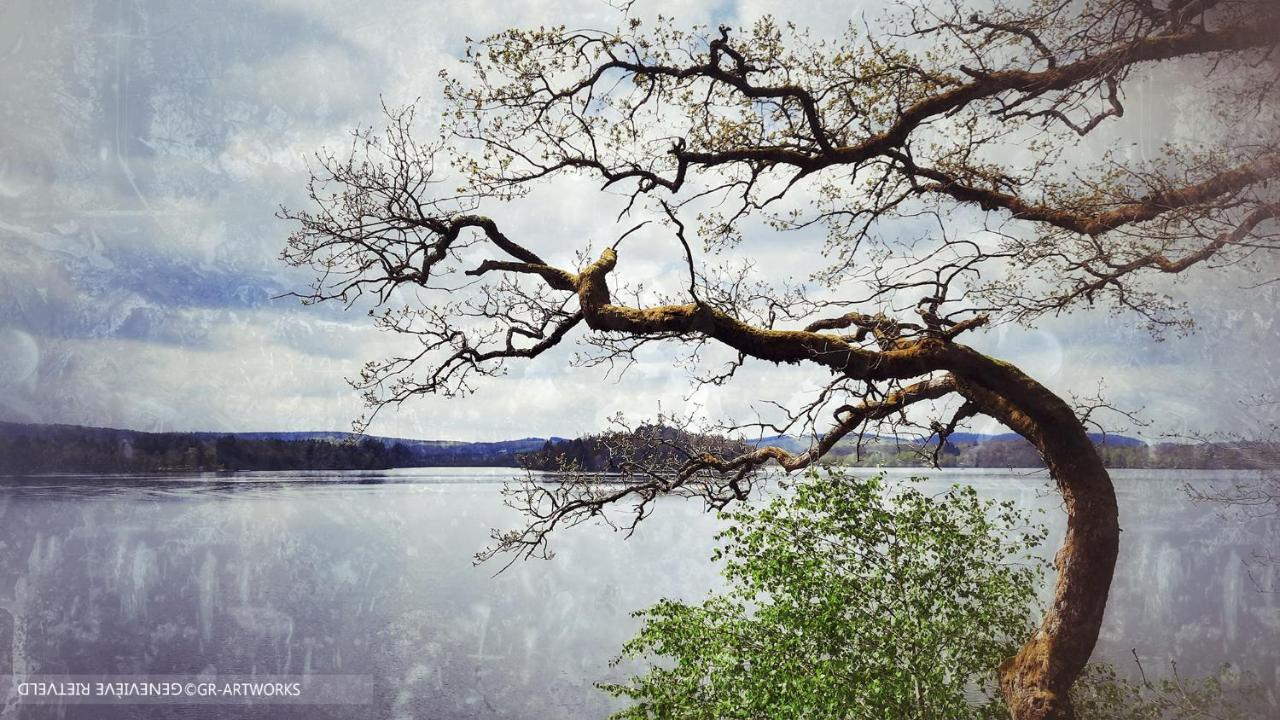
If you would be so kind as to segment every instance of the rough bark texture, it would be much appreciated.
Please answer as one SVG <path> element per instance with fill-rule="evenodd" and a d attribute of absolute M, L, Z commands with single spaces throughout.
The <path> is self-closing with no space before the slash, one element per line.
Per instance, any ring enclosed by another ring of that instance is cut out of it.
<path fill-rule="evenodd" d="M 1118 507 L 1112 482 L 1082 424 L 1063 400 L 1013 366 L 983 356 L 962 346 L 954 346 L 961 367 L 955 368 L 960 392 L 981 408 L 1030 440 L 1040 451 L 1062 495 L 1067 516 L 1066 536 L 1055 558 L 1057 577 L 1053 599 L 1039 629 L 1017 654 L 1000 668 L 1002 691 L 1015 720 L 1067 720 L 1075 717 L 1068 690 L 1088 661 L 1100 632 L 1119 547 Z"/>

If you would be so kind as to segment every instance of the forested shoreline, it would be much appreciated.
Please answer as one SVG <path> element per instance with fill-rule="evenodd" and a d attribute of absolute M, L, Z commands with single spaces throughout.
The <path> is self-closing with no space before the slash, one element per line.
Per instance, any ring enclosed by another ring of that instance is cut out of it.
<path fill-rule="evenodd" d="M 0 423 L 0 474 L 164 472 L 267 470 L 369 470 L 431 466 L 519 466 L 518 453 L 541 446 L 543 438 L 496 443 L 461 443 L 364 436 L 348 433 L 157 433 L 63 425 L 29 425 Z"/>
<path fill-rule="evenodd" d="M 742 452 L 750 444 L 707 435 L 694 435 L 668 428 L 639 428 L 631 433 L 602 433 L 574 439 L 538 438 L 476 443 L 379 437 L 333 432 L 299 433 L 158 433 L 64 425 L 31 425 L 0 422 L 0 474 L 171 472 L 323 470 L 376 470 L 396 468 L 482 466 L 554 471 L 570 468 L 593 472 L 616 472 L 623 461 L 669 465 L 682 459 L 677 448 L 694 441 L 721 454 Z M 1264 469 L 1280 466 L 1280 450 L 1272 443 L 1262 441 L 1174 443 L 1147 443 L 1123 435 L 1094 436 L 1094 441 L 1107 465 L 1114 468 L 1184 469 Z M 1031 444 L 1018 437 L 957 434 L 936 455 L 941 467 L 1039 467 L 1043 464 Z M 851 466 L 930 467 L 936 446 L 886 439 L 869 439 L 862 443 L 842 442 L 828 456 L 832 462 Z M 808 444 L 803 438 L 766 438 L 770 444 L 786 443 L 799 452 Z M 649 445 L 635 440 L 661 434 L 669 442 Z"/>
<path fill-rule="evenodd" d="M 1105 464 L 1110 468 L 1151 469 L 1263 469 L 1280 467 L 1280 446 L 1266 441 L 1220 441 L 1147 443 L 1125 435 L 1090 435 Z M 946 468 L 1043 468 L 1043 462 L 1035 448 L 1023 438 L 1010 435 L 989 436 L 964 434 L 947 441 L 936 455 L 937 465 Z M 566 467 L 599 472 L 618 471 L 621 458 L 610 448 L 618 443 L 616 434 L 601 434 L 572 440 L 548 441 L 540 451 L 523 455 L 524 464 L 532 469 L 554 471 Z M 831 463 L 858 467 L 932 467 L 937 443 L 922 444 L 899 440 L 872 438 L 861 443 L 851 439 L 837 443 L 826 457 Z M 759 444 L 782 445 L 792 452 L 803 452 L 809 443 L 802 438 L 764 438 Z"/>

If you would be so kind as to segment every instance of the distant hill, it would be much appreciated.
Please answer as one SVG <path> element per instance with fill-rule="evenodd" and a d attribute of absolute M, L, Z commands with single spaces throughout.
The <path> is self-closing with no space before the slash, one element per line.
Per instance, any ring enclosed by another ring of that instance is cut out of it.
<path fill-rule="evenodd" d="M 1256 441 L 1251 442 L 1151 443 L 1141 439 L 1118 434 L 1089 433 L 1106 465 L 1113 468 L 1226 469 L 1257 469 L 1280 468 L 1280 444 Z M 977 467 L 1028 468 L 1043 467 L 1043 461 L 1031 443 L 1015 433 L 985 434 L 959 432 L 950 436 L 938 459 L 942 467 Z M 920 438 L 866 437 L 859 448 L 857 438 L 847 438 L 838 443 L 827 456 L 831 459 L 848 465 L 924 467 L 930 464 L 936 443 L 924 444 Z M 791 452 L 803 451 L 812 442 L 812 438 L 780 436 L 763 439 L 751 444 L 758 446 L 769 444 L 777 445 Z"/>
<path fill-rule="evenodd" d="M 1017 433 L 986 434 L 963 432 L 956 432 L 949 436 L 949 442 L 956 444 L 977 444 L 987 442 L 1024 441 Z M 807 447 L 813 436 L 769 436 L 749 443 L 754 446 L 776 445 L 789 450 L 802 450 Z M 1117 434 L 1089 433 L 1089 437 L 1098 445 L 1106 445 L 1136 447 L 1145 447 L 1149 444 L 1144 440 Z M 905 444 L 910 443 L 917 443 L 925 438 L 918 436 L 904 438 L 869 436 L 865 440 L 872 442 Z M 846 439 L 846 444 L 853 441 Z"/>
<path fill-rule="evenodd" d="M 954 444 L 977 444 L 985 442 L 1026 441 L 1015 433 L 985 434 L 958 432 L 949 436 L 949 441 Z M 1119 447 L 1148 447 L 1147 441 L 1140 439 L 1117 434 L 1088 433 L 1089 438 L 1097 445 L 1103 445 Z"/>

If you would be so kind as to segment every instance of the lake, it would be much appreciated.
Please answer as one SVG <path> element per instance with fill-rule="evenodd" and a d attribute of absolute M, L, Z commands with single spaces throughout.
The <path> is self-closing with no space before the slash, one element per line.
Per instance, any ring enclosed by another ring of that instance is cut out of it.
<path fill-rule="evenodd" d="M 512 470 L 430 468 L 366 473 L 248 473 L 183 477 L 90 477 L 0 478 L 0 675 L 212 675 L 224 676 L 367 675 L 372 679 L 371 704 L 365 706 L 7 705 L 0 718 L 566 718 L 600 718 L 617 706 L 592 684 L 626 675 L 607 663 L 637 627 L 629 613 L 666 596 L 697 600 L 718 584 L 710 559 L 716 522 L 697 503 L 667 498 L 629 541 L 603 527 L 578 527 L 554 537 L 555 559 L 518 563 L 495 577 L 499 564 L 472 566 L 472 555 L 487 543 L 490 528 L 514 526 L 517 516 L 503 506 L 498 492 Z M 1131 666 L 1135 648 L 1150 675 L 1167 669 L 1172 658 L 1183 676 L 1206 674 L 1229 662 L 1256 674 L 1274 694 L 1280 686 L 1280 593 L 1261 591 L 1280 588 L 1280 572 L 1273 566 L 1250 567 L 1255 553 L 1277 546 L 1280 517 L 1248 517 L 1188 499 L 1181 486 L 1248 480 L 1249 473 L 1190 471 L 1115 471 L 1123 531 L 1121 557 L 1097 658 Z M 1031 471 L 932 471 L 931 484 L 970 483 L 988 495 L 1046 509 L 1055 544 L 1063 521 L 1043 473 Z"/>

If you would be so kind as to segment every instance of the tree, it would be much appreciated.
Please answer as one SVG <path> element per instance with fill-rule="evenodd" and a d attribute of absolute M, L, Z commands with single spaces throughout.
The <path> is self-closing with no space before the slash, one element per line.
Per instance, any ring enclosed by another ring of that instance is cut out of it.
<path fill-rule="evenodd" d="M 1042 564 L 1034 555 L 1046 531 L 1012 502 L 982 501 L 972 487 L 954 486 L 940 496 L 885 484 L 883 476 L 860 479 L 836 467 L 821 475 L 813 468 L 787 492 L 764 504 L 728 512 L 712 560 L 720 563 L 727 589 L 695 605 L 668 599 L 635 614 L 644 624 L 616 661 L 650 661 L 643 674 L 602 688 L 635 702 L 614 716 L 616 720 L 659 718 L 803 718 L 807 720 L 858 718 L 1007 718 L 995 688 L 994 668 L 1028 630 Z M 1242 719 L 1264 716 L 1267 696 L 1255 679 L 1224 666 L 1216 676 L 1184 678 L 1173 663 L 1169 677 L 1151 682 L 1135 652 L 1136 678 L 1126 678 L 1110 664 L 1090 663 L 1070 692 L 1078 715 L 1089 720 Z"/>
<path fill-rule="evenodd" d="M 1037 0 L 970 9 L 945 2 L 906 5 L 881 29 L 824 40 L 766 18 L 745 30 L 683 30 L 667 19 L 650 28 L 634 19 L 616 31 L 510 30 L 472 44 L 461 76 L 445 75 L 446 112 L 439 141 L 419 142 L 412 108 L 389 112 L 386 131 L 358 130 L 347 153 L 321 152 L 310 185 L 313 208 L 281 212 L 297 225 L 283 259 L 318 271 L 304 302 L 373 300 L 377 325 L 417 340 L 411 353 L 367 364 L 354 383 L 375 410 L 423 394 L 466 395 L 478 381 L 575 338 L 586 344 L 582 363 L 628 363 L 648 343 L 676 343 L 700 369 L 696 383 L 724 386 L 746 362 L 802 364 L 830 377 L 813 401 L 755 426 L 779 433 L 812 430 L 821 437 L 803 453 L 772 444 L 733 457 L 694 447 L 677 468 L 634 465 L 629 483 L 526 484 L 511 496 L 530 516 L 526 528 L 498 535 L 493 552 L 544 554 L 549 532 L 630 505 L 629 528 L 645 517 L 661 494 L 696 495 L 717 509 L 748 496 L 756 470 L 773 463 L 790 472 L 810 466 L 843 437 L 922 428 L 941 447 L 958 424 L 979 413 L 996 419 L 1034 443 L 1063 496 L 1068 531 L 1057 556 L 1054 595 L 1040 627 L 1001 669 L 1002 690 L 1016 719 L 1073 717 L 1068 690 L 1096 644 L 1119 545 L 1116 499 L 1111 482 L 1073 407 L 1024 372 L 959 342 L 962 336 L 998 322 L 1034 323 L 1044 316 L 1097 305 L 1138 313 L 1157 332 L 1189 329 L 1190 311 L 1165 295 L 1153 278 L 1228 263 L 1264 263 L 1277 240 L 1279 145 L 1275 115 L 1277 7 L 1263 0 Z M 626 197 L 613 245 L 596 251 L 569 237 L 539 249 L 491 215 L 505 203 L 572 174 Z M 1124 91 L 1131 78 L 1170 67 L 1198 96 L 1197 135 L 1148 160 L 1123 155 Z M 684 259 L 689 277 L 666 289 L 630 287 L 617 281 L 627 246 L 668 242 Z M 791 285 L 764 282 L 733 249 L 770 231 L 812 263 L 813 280 Z M 1072 143 L 1113 132 L 1115 152 L 1082 165 Z M 573 248 L 578 259 L 553 262 L 547 254 Z M 826 244 L 805 243 L 812 228 L 825 229 Z"/>
<path fill-rule="evenodd" d="M 803 718 L 810 720 L 857 718 L 975 718 L 1001 715 L 994 669 L 1032 628 L 1031 614 L 1041 562 L 1033 555 L 1046 533 L 1010 502 L 982 501 L 972 488 L 955 487 L 935 498 L 912 487 L 890 491 L 880 477 L 860 479 L 840 471 L 810 472 L 788 493 L 762 506 L 732 511 L 713 559 L 720 561 L 728 589 L 695 606 L 667 599 L 638 614 L 644 624 L 639 634 L 624 647 L 622 659 L 655 657 L 659 662 L 628 682 L 604 687 L 636 703 L 614 716 L 619 720 L 655 718 Z M 987 702 L 976 706 L 968 695 L 975 692 Z"/>

